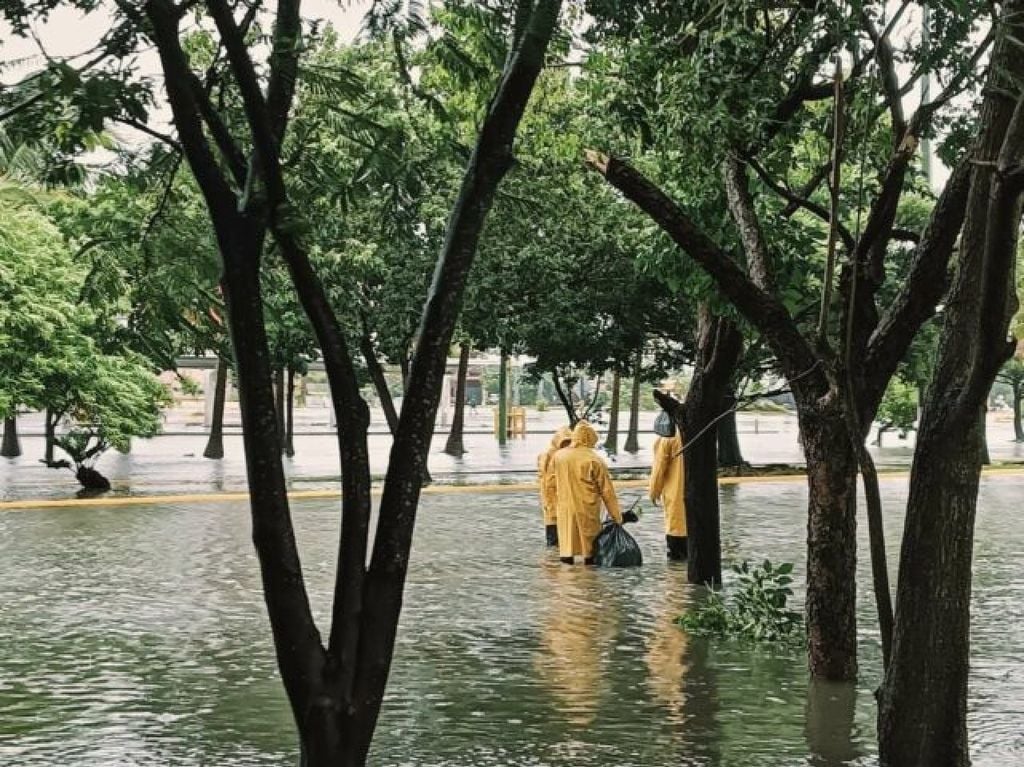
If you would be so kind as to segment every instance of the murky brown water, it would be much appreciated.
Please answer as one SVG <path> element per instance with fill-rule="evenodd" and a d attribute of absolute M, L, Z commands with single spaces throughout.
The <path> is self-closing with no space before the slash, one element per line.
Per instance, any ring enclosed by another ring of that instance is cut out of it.
<path fill-rule="evenodd" d="M 697 597 L 679 569 L 663 562 L 659 519 L 652 513 L 634 527 L 648 562 L 638 571 L 565 569 L 544 550 L 532 495 L 461 495 L 425 497 L 418 529 L 397 657 L 374 751 L 376 765 L 631 765 L 647 767 L 690 765 L 869 765 L 874 763 L 874 707 L 871 691 L 878 681 L 879 660 L 868 588 L 861 588 L 862 679 L 858 686 L 809 684 L 802 656 L 692 640 L 673 626 L 673 618 Z M 93 508 L 0 513 L 0 763 L 15 765 L 132 765 L 245 767 L 292 764 L 296 755 L 289 712 L 277 679 L 244 505 L 212 504 L 192 506 Z M 1019 514 L 1024 478 L 985 480 L 977 538 L 970 724 L 974 762 L 979 767 L 1021 764 L 1024 757 L 1024 522 Z M 726 556 L 795 561 L 802 575 L 805 493 L 801 483 L 725 486 L 723 515 Z M 321 616 L 327 612 L 338 520 L 331 501 L 298 505 L 296 523 L 315 606 Z M 890 549 L 897 549 L 905 480 L 885 482 Z"/>

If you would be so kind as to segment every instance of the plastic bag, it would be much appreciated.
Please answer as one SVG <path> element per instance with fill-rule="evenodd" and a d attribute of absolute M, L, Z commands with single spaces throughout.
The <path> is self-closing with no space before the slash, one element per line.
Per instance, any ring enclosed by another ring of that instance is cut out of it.
<path fill-rule="evenodd" d="M 607 567 L 630 567 L 642 565 L 642 554 L 636 541 L 623 527 L 607 520 L 594 542 L 594 558 L 596 566 Z"/>

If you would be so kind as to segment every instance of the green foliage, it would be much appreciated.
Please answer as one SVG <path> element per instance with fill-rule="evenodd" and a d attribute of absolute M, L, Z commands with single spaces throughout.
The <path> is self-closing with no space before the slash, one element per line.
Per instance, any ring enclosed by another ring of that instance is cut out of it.
<path fill-rule="evenodd" d="M 879 407 L 876 419 L 881 428 L 898 431 L 901 437 L 905 437 L 908 431 L 913 429 L 917 419 L 918 404 L 916 387 L 896 377 L 890 381 Z"/>
<path fill-rule="evenodd" d="M 774 568 L 770 561 L 766 560 L 761 566 L 752 566 L 746 561 L 732 569 L 737 576 L 737 587 L 727 600 L 720 592 L 711 592 L 700 606 L 679 617 L 678 623 L 691 634 L 754 642 L 796 643 L 802 641 L 803 635 L 802 615 L 786 606 L 793 593 L 791 588 L 793 564 L 786 562 Z"/>

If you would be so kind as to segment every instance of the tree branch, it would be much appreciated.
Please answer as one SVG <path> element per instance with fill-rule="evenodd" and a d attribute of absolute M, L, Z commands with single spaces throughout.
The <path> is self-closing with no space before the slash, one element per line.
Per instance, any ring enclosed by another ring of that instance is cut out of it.
<path fill-rule="evenodd" d="M 769 293 L 774 289 L 773 271 L 768 248 L 757 216 L 749 189 L 746 170 L 741 160 L 731 152 L 723 163 L 723 174 L 730 213 L 739 230 L 747 258 L 748 270 L 756 286 Z"/>
<path fill-rule="evenodd" d="M 756 285 L 726 253 L 704 233 L 686 213 L 658 187 L 628 163 L 587 149 L 586 164 L 604 176 L 606 180 L 648 215 L 712 278 L 721 292 L 768 340 L 790 378 L 816 365 L 816 356 L 782 303 Z"/>

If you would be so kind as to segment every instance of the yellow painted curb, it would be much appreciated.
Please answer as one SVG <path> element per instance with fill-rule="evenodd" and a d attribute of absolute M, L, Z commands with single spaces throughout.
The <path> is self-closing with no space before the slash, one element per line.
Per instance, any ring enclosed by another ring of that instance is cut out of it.
<path fill-rule="evenodd" d="M 220 503 L 249 500 L 249 492 L 223 492 L 219 493 L 87 498 L 42 499 L 0 502 L 0 511 L 30 510 L 52 508 L 88 507 L 143 506 L 167 504 L 198 503 Z M 421 490 L 424 495 L 489 494 L 535 492 L 538 486 L 532 482 L 523 483 L 466 485 L 432 485 Z M 781 474 L 774 475 L 719 477 L 720 485 L 787 483 L 805 481 L 806 474 Z M 293 491 L 289 493 L 289 500 L 335 499 L 340 497 L 340 489 L 334 490 L 311 490 Z M 1024 469 L 1012 468 L 985 469 L 982 473 L 984 477 L 1015 477 L 1024 476 Z M 615 480 L 616 487 L 625 488 L 647 487 L 647 479 Z M 910 476 L 908 469 L 899 471 L 879 473 L 879 480 L 905 479 Z M 372 493 L 378 496 L 381 492 L 381 487 L 374 487 Z"/>

